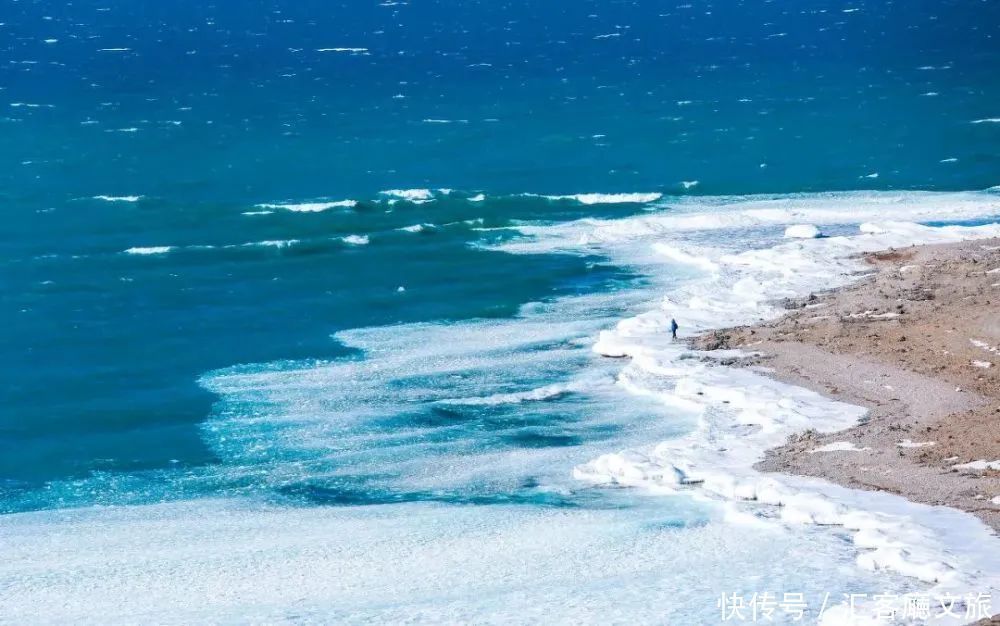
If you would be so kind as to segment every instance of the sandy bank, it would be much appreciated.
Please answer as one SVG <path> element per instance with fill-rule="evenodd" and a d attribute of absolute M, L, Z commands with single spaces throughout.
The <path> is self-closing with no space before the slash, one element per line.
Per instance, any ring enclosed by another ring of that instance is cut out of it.
<path fill-rule="evenodd" d="M 703 349 L 738 347 L 760 354 L 740 362 L 747 367 L 764 370 L 779 380 L 811 388 L 836 399 L 869 408 L 867 420 L 852 429 L 830 434 L 805 433 L 770 451 L 757 467 L 762 470 L 820 477 L 853 488 L 888 491 L 918 502 L 951 506 L 976 514 L 995 530 L 1000 529 L 1000 466 L 990 463 L 1000 460 L 1000 239 L 889 250 L 865 256 L 873 275 L 843 290 L 815 294 L 801 301 L 788 301 L 789 314 L 772 322 L 710 333 L 695 341 Z"/>

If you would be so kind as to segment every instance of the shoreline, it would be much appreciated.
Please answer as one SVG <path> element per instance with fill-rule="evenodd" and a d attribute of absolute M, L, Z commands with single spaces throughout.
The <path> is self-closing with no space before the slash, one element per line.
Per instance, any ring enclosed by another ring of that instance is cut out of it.
<path fill-rule="evenodd" d="M 842 395 L 818 392 L 794 380 L 788 383 L 773 375 L 773 367 L 752 351 L 764 347 L 756 329 L 777 325 L 799 308 L 815 318 L 814 309 L 823 307 L 816 288 L 852 290 L 869 283 L 876 272 L 866 258 L 885 257 L 884 250 L 917 250 L 917 246 L 978 245 L 1000 240 L 998 224 L 927 226 L 912 222 L 859 223 L 856 235 L 838 228 L 832 236 L 804 238 L 787 230 L 783 240 L 769 247 L 734 251 L 658 240 L 652 246 L 660 256 L 697 269 L 703 277 L 672 288 L 657 305 L 602 332 L 592 350 L 605 357 L 628 357 L 616 383 L 635 395 L 653 397 L 695 421 L 691 433 L 652 446 L 606 454 L 574 469 L 574 477 L 598 485 L 640 487 L 662 494 L 684 493 L 720 504 L 723 519 L 736 525 L 839 527 L 861 570 L 893 573 L 919 582 L 914 594 L 993 593 L 1000 589 L 995 564 L 1000 553 L 995 530 L 980 518 L 958 508 L 929 504 L 878 486 L 845 487 L 842 482 L 784 468 L 763 467 L 775 450 L 811 431 L 836 436 L 864 422 L 870 410 Z M 839 606 L 823 614 L 823 624 L 847 623 L 858 609 L 874 619 L 876 606 Z M 879 322 L 899 317 L 894 307 L 887 316 L 869 307 L 849 319 L 860 324 L 873 315 Z M 671 341 L 669 330 L 672 318 L 691 331 L 692 341 Z M 921 387 L 920 406 L 940 389 Z M 650 226 L 640 232 L 656 240 L 661 230 Z M 637 228 L 633 225 L 622 239 L 633 245 Z M 825 214 L 826 223 L 841 224 Z M 850 370 L 841 363 L 830 367 Z M 852 345 L 848 355 L 860 351 Z"/>
<path fill-rule="evenodd" d="M 991 464 L 1000 458 L 1000 315 L 1000 238 L 892 249 L 860 255 L 873 272 L 857 283 L 783 303 L 790 311 L 776 320 L 705 333 L 692 340 L 693 347 L 709 351 L 737 348 L 754 354 L 732 359 L 730 365 L 746 368 L 782 382 L 812 390 L 830 399 L 867 408 L 867 416 L 849 429 L 823 433 L 811 431 L 791 436 L 785 444 L 770 449 L 754 468 L 763 472 L 820 478 L 848 488 L 892 493 L 917 503 L 947 506 L 974 514 L 996 533 L 1000 530 L 1000 470 Z"/>
<path fill-rule="evenodd" d="M 861 224 L 857 232 L 816 239 L 780 238 L 780 229 L 768 227 L 767 246 L 708 247 L 697 237 L 664 238 L 681 222 L 695 227 L 758 219 L 790 221 L 804 216 L 743 207 L 736 215 L 707 213 L 651 215 L 606 222 L 559 225 L 539 237 L 538 248 L 600 240 L 612 261 L 649 260 L 649 274 L 666 265 L 669 275 L 685 264 L 696 270 L 668 288 L 659 306 L 636 305 L 636 314 L 600 331 L 593 352 L 622 360 L 599 362 L 616 374 L 601 378 L 618 401 L 640 395 L 668 408 L 663 412 L 686 427 L 678 439 L 637 438 L 641 447 L 595 457 L 572 469 L 575 479 L 599 485 L 644 487 L 654 494 L 686 494 L 709 505 L 696 524 L 665 527 L 662 511 L 647 519 L 581 508 L 579 518 L 560 509 L 512 507 L 500 535 L 495 516 L 505 508 L 462 507 L 463 523 L 429 503 L 402 503 L 402 507 L 260 507 L 260 502 L 231 499 L 8 516 L 0 526 L 15 538 L 0 576 L 16 582 L 14 607 L 29 616 L 40 603 L 58 597 L 60 614 L 83 617 L 102 605 L 117 615 L 146 617 L 187 610 L 192 596 L 214 614 L 270 616 L 286 610 L 292 597 L 296 608 L 339 606 L 360 616 L 406 617 L 431 593 L 450 592 L 472 579 L 485 581 L 473 594 L 499 598 L 548 584 L 547 567 L 524 568 L 520 558 L 504 571 L 502 555 L 533 550 L 555 563 L 585 563 L 586 569 L 573 568 L 567 588 L 578 594 L 580 573 L 596 580 L 619 580 L 619 571 L 658 572 L 653 584 L 626 585 L 643 592 L 630 610 L 656 612 L 650 623 L 662 621 L 661 607 L 678 602 L 675 589 L 690 585 L 686 622 L 713 623 L 690 617 L 700 610 L 715 611 L 703 603 L 718 591 L 862 590 L 896 595 L 901 611 L 904 599 L 1000 590 L 995 564 L 1000 562 L 1000 545 L 989 526 L 958 509 L 925 506 L 887 492 L 852 490 L 824 480 L 758 471 L 769 450 L 809 428 L 839 434 L 863 417 L 865 409 L 762 375 L 766 361 L 729 367 L 744 360 L 736 350 L 694 351 L 667 333 L 672 315 L 687 329 L 710 329 L 779 318 L 787 309 L 774 304 L 788 297 L 787 304 L 811 312 L 810 288 L 858 283 L 871 273 L 859 254 L 917 242 L 952 241 L 1000 236 L 1000 225 L 926 227 L 911 223 Z M 444 345 L 447 335 L 402 336 L 397 327 L 353 331 L 357 347 L 373 346 L 396 356 L 411 346 Z M 463 595 L 442 603 L 442 610 L 506 616 L 511 602 L 480 607 Z M 820 623 L 841 626 L 858 611 L 875 614 L 875 601 L 852 606 L 834 601 Z M 620 596 L 598 588 L 578 603 L 583 610 L 619 609 Z M 814 215 L 845 234 L 855 200 L 843 211 L 820 207 Z M 330 381 L 351 378 L 309 371 L 294 377 L 330 395 Z M 369 566 L 339 589 L 325 584 L 351 566 L 361 553 Z M 685 573 L 661 601 L 645 591 L 664 591 L 660 576 L 668 567 Z M 133 554 L 157 556 L 127 570 L 106 555 Z M 275 385 L 271 379 L 227 382 L 237 392 Z M 371 608 L 366 587 L 373 584 L 379 597 L 393 598 L 383 609 Z M 529 400 L 546 400 L 551 384 L 528 392 Z M 685 540 L 677 554 L 693 559 L 678 569 L 672 547 Z M 639 532 L 608 533 L 624 519 Z M 515 334 L 496 333 L 506 343 L 526 335 L 520 326 Z M 553 610 L 542 596 L 531 596 L 532 606 Z M 140 587 L 153 593 L 124 595 L 120 590 Z M 386 351 L 383 337 L 393 338 L 401 348 Z M 468 548 L 483 549 L 482 558 L 468 559 Z M 521 404 L 526 396 L 520 392 L 503 398 Z M 705 569 L 707 554 L 724 557 Z M 530 245 L 515 241 L 508 248 L 528 251 Z M 536 327 L 547 326 L 553 318 L 537 318 Z M 442 565 L 428 576 L 427 561 Z M 36 554 L 52 555 L 39 567 Z M 539 345 L 538 335 L 527 334 L 531 345 Z M 213 591 L 220 587 L 232 590 L 223 597 Z"/>

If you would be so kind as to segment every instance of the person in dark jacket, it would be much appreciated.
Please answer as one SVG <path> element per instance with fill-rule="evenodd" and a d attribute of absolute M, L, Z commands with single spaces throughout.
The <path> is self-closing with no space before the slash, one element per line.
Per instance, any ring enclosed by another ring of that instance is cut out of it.
<path fill-rule="evenodd" d="M 670 322 L 670 330 L 672 337 L 675 341 L 677 338 L 677 333 L 679 326 L 676 321 L 673 317 Z"/>

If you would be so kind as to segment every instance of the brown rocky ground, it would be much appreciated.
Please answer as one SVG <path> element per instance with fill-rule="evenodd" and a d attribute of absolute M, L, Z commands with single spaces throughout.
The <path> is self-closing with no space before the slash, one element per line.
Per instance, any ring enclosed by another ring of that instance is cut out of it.
<path fill-rule="evenodd" d="M 694 341 L 701 348 L 739 347 L 761 354 L 744 361 L 745 366 L 765 369 L 778 379 L 808 387 L 837 399 L 870 408 L 868 421 L 848 430 L 826 435 L 807 433 L 770 452 L 759 465 L 761 470 L 817 476 L 854 488 L 885 490 L 915 501 L 956 507 L 976 514 L 996 530 L 1000 529 L 1000 471 L 957 470 L 954 465 L 977 460 L 1000 461 L 1000 239 L 943 245 L 892 250 L 865 256 L 873 274 L 862 282 L 842 290 L 815 294 L 801 302 L 788 302 L 789 315 L 772 322 L 711 333 Z M 836 441 L 847 441 L 864 450 L 809 453 L 815 448 Z"/>

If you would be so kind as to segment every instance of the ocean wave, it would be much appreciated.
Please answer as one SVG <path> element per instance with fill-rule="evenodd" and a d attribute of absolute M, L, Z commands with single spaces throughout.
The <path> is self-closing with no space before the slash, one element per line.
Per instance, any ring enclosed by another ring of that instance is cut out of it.
<path fill-rule="evenodd" d="M 494 394 L 488 396 L 438 400 L 440 404 L 467 406 L 494 406 L 508 404 L 518 404 L 526 402 L 537 402 L 555 399 L 580 390 L 580 386 L 575 384 L 552 384 L 522 392 Z"/>
<path fill-rule="evenodd" d="M 268 247 L 281 249 L 290 247 L 301 242 L 297 239 L 289 239 L 287 240 L 265 240 L 252 242 L 248 242 L 241 245 L 244 247 Z"/>
<path fill-rule="evenodd" d="M 176 248 L 173 246 L 153 246 L 151 247 L 134 247 L 126 249 L 123 253 L 137 255 L 154 255 L 165 254 Z"/>
<path fill-rule="evenodd" d="M 364 55 L 369 55 L 369 49 L 364 47 L 330 47 L 328 48 L 320 48 L 316 49 L 317 52 L 326 53 L 326 52 L 341 53 Z"/>
<path fill-rule="evenodd" d="M 143 196 L 139 195 L 118 196 L 102 195 L 97 195 L 92 197 L 94 199 L 109 202 L 122 202 L 133 203 L 137 202 L 143 198 Z"/>
<path fill-rule="evenodd" d="M 423 223 L 421 224 L 416 224 L 399 228 L 398 230 L 413 233 L 418 233 L 425 232 L 436 228 L 435 224 Z"/>
<path fill-rule="evenodd" d="M 662 204 L 667 210 L 625 219 L 601 219 L 587 218 L 553 225 L 526 223 L 510 227 L 526 236 L 495 246 L 502 250 L 514 253 L 564 252 L 578 254 L 604 248 L 620 255 L 631 248 L 624 245 L 631 242 L 638 244 L 648 240 L 670 241 L 681 234 L 692 235 L 697 231 L 728 231 L 742 234 L 755 229 L 780 228 L 805 223 L 816 225 L 855 224 L 866 221 L 874 214 L 884 221 L 917 221 L 964 220 L 1000 215 L 1000 198 L 989 190 L 981 192 L 889 192 L 869 191 L 774 195 L 675 197 L 664 200 Z M 721 245 L 740 245 L 739 236 L 716 238 Z M 638 253 L 648 251 L 648 246 L 632 247 L 630 257 L 634 260 Z"/>
<path fill-rule="evenodd" d="M 340 240 L 347 244 L 356 245 L 367 245 L 370 241 L 368 235 L 346 235 L 348 236 L 341 237 Z"/>
<path fill-rule="evenodd" d="M 429 202 L 434 200 L 434 193 L 429 189 L 392 189 L 379 192 L 382 196 L 388 197 L 392 200 L 401 200 L 417 204 Z"/>
<path fill-rule="evenodd" d="M 287 203 L 283 204 L 273 203 L 262 203 L 254 206 L 263 209 L 277 209 L 295 212 L 320 212 L 335 208 L 353 208 L 357 206 L 358 202 L 354 200 L 341 200 L 337 201 L 300 203 Z"/>
<path fill-rule="evenodd" d="M 822 237 L 822 233 L 819 228 L 811 224 L 796 224 L 785 227 L 784 236 L 786 238 L 805 238 L 805 239 Z"/>
<path fill-rule="evenodd" d="M 613 194 L 591 193 L 587 193 L 567 195 L 552 195 L 522 194 L 531 197 L 539 197 L 554 201 L 564 201 L 566 200 L 575 201 L 585 205 L 634 203 L 642 204 L 654 202 L 662 198 L 663 194 L 654 192 L 652 193 L 619 193 Z"/>

